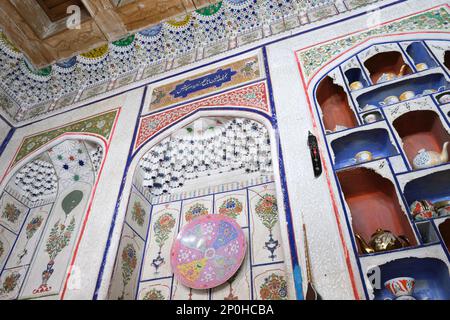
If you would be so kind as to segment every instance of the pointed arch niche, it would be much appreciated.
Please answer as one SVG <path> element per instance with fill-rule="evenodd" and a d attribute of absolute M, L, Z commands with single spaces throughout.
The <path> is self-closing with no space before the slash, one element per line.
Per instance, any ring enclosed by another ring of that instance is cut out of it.
<path fill-rule="evenodd" d="M 12 173 L 0 197 L 0 287 L 3 288 L 5 283 L 9 285 L 9 290 L 0 290 L 0 300 L 21 299 L 36 299 L 49 296 L 59 297 L 61 293 L 71 257 L 80 229 L 103 156 L 103 146 L 90 140 L 62 138 L 50 147 L 29 159 L 21 161 L 16 171 Z"/>
<path fill-rule="evenodd" d="M 210 112 L 207 116 L 192 117 L 148 149 L 137 161 L 123 227 L 108 294 L 109 299 L 167 300 L 174 299 L 280 299 L 295 298 L 294 286 L 291 275 L 289 259 L 284 254 L 289 244 L 284 242 L 280 220 L 281 214 L 278 210 L 273 168 L 272 144 L 270 131 L 260 122 L 246 117 L 237 117 L 232 113 L 220 113 L 227 116 L 219 116 Z M 221 286 L 210 290 L 192 290 L 180 284 L 173 275 L 170 263 L 170 249 L 175 238 L 183 226 L 200 216 L 210 214 L 223 214 L 237 220 L 247 237 L 248 252 L 240 269 L 233 278 Z M 282 286 L 279 296 L 268 295 L 264 289 L 274 281 Z"/>

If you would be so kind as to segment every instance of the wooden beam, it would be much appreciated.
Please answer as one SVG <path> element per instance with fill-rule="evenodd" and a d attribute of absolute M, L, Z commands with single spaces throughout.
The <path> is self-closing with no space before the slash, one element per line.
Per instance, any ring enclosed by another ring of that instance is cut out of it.
<path fill-rule="evenodd" d="M 109 0 L 82 0 L 84 5 L 97 25 L 103 33 L 108 41 L 113 41 L 119 39 L 128 33 L 128 31 L 119 15 L 115 11 L 116 9 L 113 5 Z"/>

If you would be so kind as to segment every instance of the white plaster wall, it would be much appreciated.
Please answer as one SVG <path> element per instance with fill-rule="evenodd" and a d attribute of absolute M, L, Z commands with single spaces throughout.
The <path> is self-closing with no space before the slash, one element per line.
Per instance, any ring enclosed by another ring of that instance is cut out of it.
<path fill-rule="evenodd" d="M 362 29 L 367 28 L 368 21 L 373 22 L 366 15 L 340 24 L 339 27 L 332 26 L 268 46 L 268 54 L 278 120 L 285 165 L 292 212 L 294 216 L 296 233 L 301 235 L 303 220 L 306 224 L 310 249 L 313 278 L 318 291 L 327 299 L 354 299 L 347 268 L 344 259 L 345 255 L 339 235 L 326 180 L 325 173 L 317 179 L 314 178 L 307 141 L 308 130 L 312 130 L 312 124 L 305 93 L 303 89 L 294 51 Z M 382 10 L 382 15 L 378 15 L 379 24 L 441 4 L 449 3 L 445 0 L 412 0 L 398 5 L 393 9 Z M 364 298 L 359 273 L 352 253 L 351 253 L 353 269 L 358 285 L 360 297 Z M 340 210 L 340 218 L 343 231 L 347 230 L 342 210 Z M 321 150 L 326 154 L 326 148 L 323 138 L 319 137 Z M 345 241 L 351 250 L 349 233 L 345 232 Z M 331 177 L 336 197 L 338 197 L 337 188 Z M 327 167 L 332 168 L 327 155 L 326 159 Z M 303 279 L 307 278 L 303 267 Z M 300 258 L 305 259 L 303 254 Z"/>

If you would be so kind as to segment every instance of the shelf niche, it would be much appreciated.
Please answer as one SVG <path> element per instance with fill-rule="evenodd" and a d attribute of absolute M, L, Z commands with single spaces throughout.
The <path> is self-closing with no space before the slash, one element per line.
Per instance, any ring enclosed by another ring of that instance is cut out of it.
<path fill-rule="evenodd" d="M 335 155 L 335 165 L 336 169 L 340 169 L 346 167 L 357 164 L 353 160 L 356 154 L 363 151 L 369 151 L 373 154 L 374 158 L 383 158 L 392 156 L 398 154 L 397 149 L 392 144 L 388 133 L 386 129 L 378 128 L 377 129 L 367 130 L 355 132 L 334 140 L 331 145 Z"/>
<path fill-rule="evenodd" d="M 367 87 L 369 85 L 368 84 L 362 73 L 361 69 L 359 68 L 352 68 L 345 71 L 345 75 L 348 81 L 349 85 L 353 83 L 358 81 L 362 83 L 363 87 Z"/>
<path fill-rule="evenodd" d="M 420 111 L 412 111 L 405 114 L 394 120 L 393 124 L 403 143 L 403 148 L 411 165 L 419 150 L 424 149 L 428 151 L 442 152 L 442 148 L 445 142 L 450 141 L 450 136 L 444 127 L 439 116 L 436 112 L 428 110 L 424 110 Z"/>
<path fill-rule="evenodd" d="M 380 175 L 373 170 L 361 167 L 338 172 L 337 174 L 344 196 L 349 207 L 352 220 L 353 231 L 358 234 L 368 243 L 377 229 L 389 230 L 398 236 L 403 235 L 407 237 L 411 246 L 417 245 L 415 236 L 408 219 L 402 209 L 393 183 Z M 358 243 L 358 252 L 363 255 L 364 253 Z"/>
<path fill-rule="evenodd" d="M 439 225 L 439 231 L 444 242 L 446 246 L 448 252 L 450 253 L 450 218 L 449 218 Z"/>
<path fill-rule="evenodd" d="M 418 42 L 413 42 L 408 46 L 406 50 L 409 56 L 413 59 L 415 64 L 425 63 L 428 67 L 429 68 L 433 68 L 437 67 L 437 65 L 435 61 L 430 55 L 428 51 L 423 44 L 424 43 Z"/>
<path fill-rule="evenodd" d="M 340 86 L 334 83 L 332 77 L 327 76 L 320 83 L 317 90 L 317 99 L 322 111 L 323 117 L 323 122 L 326 130 L 335 131 L 337 126 L 342 126 L 348 128 L 356 127 L 358 124 L 356 117 L 348 102 L 348 97 L 343 88 Z"/>
<path fill-rule="evenodd" d="M 371 80 L 373 84 L 377 84 L 379 79 L 383 74 L 392 73 L 396 75 L 399 75 L 403 66 L 406 65 L 406 68 L 404 69 L 403 76 L 408 75 L 414 73 L 411 69 L 405 62 L 401 53 L 396 51 L 391 51 L 387 52 L 379 53 L 366 60 L 364 64 L 368 71 L 369 71 Z"/>
<path fill-rule="evenodd" d="M 420 200 L 428 200 L 434 203 L 443 201 L 450 200 L 450 170 L 443 171 L 437 172 L 412 180 L 405 185 L 404 191 L 404 195 L 407 202 L 409 206 L 415 201 Z"/>
<path fill-rule="evenodd" d="M 450 51 L 446 51 L 444 55 L 444 64 L 447 69 L 450 70 Z"/>
<path fill-rule="evenodd" d="M 418 300 L 450 300 L 450 283 L 449 270 L 445 262 L 437 258 L 424 258 L 408 257 L 394 260 L 379 266 L 380 270 L 379 275 L 381 276 L 380 283 L 382 288 L 374 290 L 375 300 L 394 299 L 395 297 L 385 288 L 384 283 L 392 279 L 400 277 L 413 277 L 416 281 L 415 287 L 412 295 Z M 367 276 L 370 277 L 369 273 Z"/>

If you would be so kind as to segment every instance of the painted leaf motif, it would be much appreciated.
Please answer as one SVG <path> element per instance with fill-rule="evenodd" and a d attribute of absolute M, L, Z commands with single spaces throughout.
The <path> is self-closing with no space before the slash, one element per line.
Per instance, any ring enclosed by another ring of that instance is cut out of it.
<path fill-rule="evenodd" d="M 68 215 L 79 205 L 83 198 L 83 192 L 79 190 L 74 190 L 65 197 L 62 202 L 62 207 L 67 217 L 67 215 Z"/>

